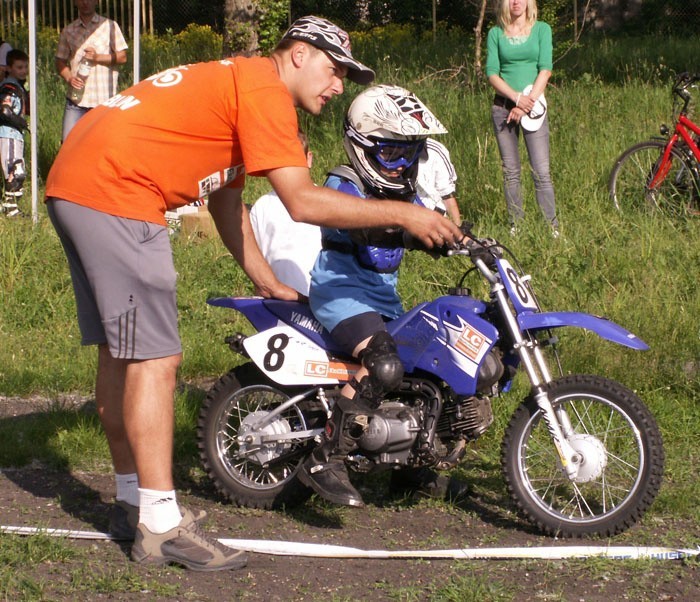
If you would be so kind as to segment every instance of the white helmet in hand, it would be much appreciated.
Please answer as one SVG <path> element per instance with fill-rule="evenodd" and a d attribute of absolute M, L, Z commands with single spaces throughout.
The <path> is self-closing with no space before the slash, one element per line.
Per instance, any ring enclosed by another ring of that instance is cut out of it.
<path fill-rule="evenodd" d="M 419 157 L 423 151 L 428 136 L 446 133 L 446 129 L 429 109 L 411 92 L 398 86 L 380 85 L 369 88 L 358 95 L 351 104 L 344 123 L 344 146 L 353 167 L 371 194 L 381 198 L 406 199 L 414 194 Z"/>

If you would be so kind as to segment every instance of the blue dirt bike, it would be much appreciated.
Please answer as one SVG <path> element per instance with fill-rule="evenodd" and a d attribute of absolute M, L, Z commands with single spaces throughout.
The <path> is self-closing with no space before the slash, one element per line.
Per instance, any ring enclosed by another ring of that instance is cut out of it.
<path fill-rule="evenodd" d="M 435 300 L 422 303 L 388 324 L 406 369 L 403 381 L 372 414 L 369 426 L 358 440 L 358 449 L 345 460 L 352 471 L 367 472 L 407 466 L 445 470 L 455 467 L 465 455 L 467 444 L 482 435 L 493 421 L 493 408 L 501 395 L 507 393 L 517 369 L 522 368 L 531 384 L 530 392 L 513 413 L 502 440 L 501 463 L 508 489 L 520 513 L 544 533 L 560 536 L 614 535 L 633 525 L 654 500 L 661 485 L 664 461 L 662 439 L 654 418 L 637 395 L 617 382 L 596 375 L 562 375 L 551 329 L 567 326 L 582 327 L 620 345 L 640 350 L 649 348 L 638 337 L 611 321 L 581 312 L 543 312 L 533 292 L 530 276 L 523 274 L 511 252 L 492 240 L 474 240 L 448 253 L 454 257 L 467 256 L 476 271 L 489 283 L 490 299 L 478 300 L 461 284 Z M 207 394 L 198 420 L 198 442 L 203 465 L 219 490 L 237 505 L 268 508 L 304 502 L 312 493 L 296 479 L 299 466 L 321 440 L 324 425 L 340 389 L 359 368 L 356 360 L 342 353 L 305 304 L 258 298 L 225 297 L 208 300 L 211 305 L 231 308 L 245 315 L 258 333 L 248 337 L 240 333 L 226 339 L 231 348 L 250 359 L 221 377 Z M 545 356 L 554 355 L 560 375 L 553 378 Z"/>

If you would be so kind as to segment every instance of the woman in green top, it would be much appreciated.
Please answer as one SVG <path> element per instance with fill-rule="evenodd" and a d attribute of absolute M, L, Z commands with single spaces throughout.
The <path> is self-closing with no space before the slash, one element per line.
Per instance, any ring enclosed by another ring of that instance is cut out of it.
<path fill-rule="evenodd" d="M 537 99 L 542 95 L 551 75 L 552 63 L 552 33 L 549 25 L 537 20 L 536 0 L 499 0 L 500 4 L 497 17 L 497 24 L 488 32 L 486 72 L 489 82 L 496 92 L 492 109 L 492 119 L 502 162 L 505 197 L 514 233 L 517 222 L 524 217 L 520 177 L 521 166 L 518 148 L 519 133 L 522 128 L 532 170 L 538 204 L 552 228 L 554 236 L 558 236 L 558 221 L 556 216 L 554 192 L 549 169 L 549 131 L 547 113 L 542 119 L 537 129 L 530 131 L 521 126 L 521 118 L 535 108 Z M 530 84 L 533 88 L 527 94 L 523 91 Z"/>

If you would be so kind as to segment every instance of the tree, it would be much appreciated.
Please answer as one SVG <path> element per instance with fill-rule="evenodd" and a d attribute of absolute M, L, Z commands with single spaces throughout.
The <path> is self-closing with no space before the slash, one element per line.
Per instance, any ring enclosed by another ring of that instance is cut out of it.
<path fill-rule="evenodd" d="M 248 56 L 270 51 L 277 43 L 286 27 L 289 15 L 289 0 L 225 0 L 224 7 L 224 29 L 223 56 L 243 55 Z"/>
<path fill-rule="evenodd" d="M 259 0 L 225 0 L 224 13 L 223 56 L 239 55 L 250 56 L 258 53 L 259 49 L 258 33 L 260 14 L 260 5 Z"/>
<path fill-rule="evenodd" d="M 485 19 L 487 0 L 481 0 L 478 20 L 474 29 L 475 35 L 475 50 L 474 67 L 477 78 L 481 79 L 483 75 L 483 71 L 481 61 L 481 57 L 483 33 L 483 27 Z"/>

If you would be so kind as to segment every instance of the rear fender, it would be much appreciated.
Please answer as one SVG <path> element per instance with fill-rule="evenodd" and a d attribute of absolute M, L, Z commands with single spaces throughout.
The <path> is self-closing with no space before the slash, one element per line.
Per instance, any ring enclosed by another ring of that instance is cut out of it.
<path fill-rule="evenodd" d="M 214 306 L 225 307 L 236 310 L 244 315 L 258 332 L 262 332 L 284 324 L 291 326 L 318 345 L 331 353 L 343 355 L 343 350 L 334 342 L 329 333 L 315 318 L 308 304 L 294 301 L 286 301 L 256 297 L 220 297 L 207 299 L 207 303 Z"/>
<path fill-rule="evenodd" d="M 520 328 L 525 331 L 530 330 L 534 331 L 569 326 L 581 328 L 592 331 L 603 338 L 627 347 L 638 350 L 648 350 L 649 346 L 635 335 L 619 325 L 605 318 L 579 312 L 543 312 L 541 313 L 521 313 L 517 318 Z"/>
<path fill-rule="evenodd" d="M 265 305 L 263 297 L 218 297 L 208 299 L 207 304 L 214 306 L 233 309 L 243 314 L 258 331 L 264 330 L 276 326 L 279 320 L 276 315 L 269 311 Z"/>

